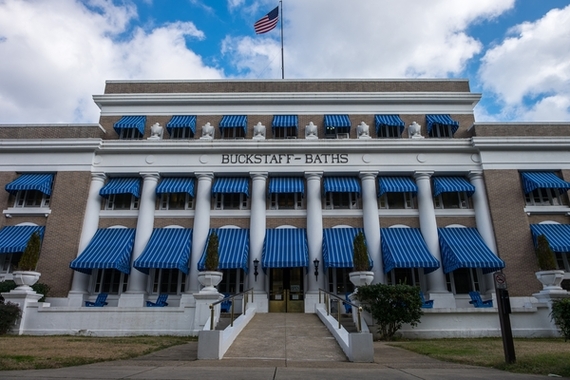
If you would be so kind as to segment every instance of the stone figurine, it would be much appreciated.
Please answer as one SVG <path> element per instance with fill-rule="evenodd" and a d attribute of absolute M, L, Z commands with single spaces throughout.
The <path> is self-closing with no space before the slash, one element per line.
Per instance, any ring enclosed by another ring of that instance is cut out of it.
<path fill-rule="evenodd" d="M 253 139 L 256 140 L 264 140 L 266 135 L 266 127 L 260 122 L 259 122 L 254 126 L 253 133 Z"/>
<path fill-rule="evenodd" d="M 370 126 L 363 121 L 357 126 L 357 135 L 359 139 L 370 139 L 369 127 Z"/>
<path fill-rule="evenodd" d="M 214 136 L 214 131 L 215 133 L 214 127 L 209 123 L 211 122 L 207 122 L 206 124 L 202 126 L 202 135 L 200 139 L 205 140 L 213 140 Z"/>
<path fill-rule="evenodd" d="M 158 123 L 156 123 L 151 126 L 151 135 L 149 138 L 149 139 L 154 140 L 160 140 L 163 138 L 163 134 L 164 128 Z"/>
<path fill-rule="evenodd" d="M 311 121 L 305 128 L 305 138 L 308 139 L 318 139 L 317 130 L 317 126 Z"/>

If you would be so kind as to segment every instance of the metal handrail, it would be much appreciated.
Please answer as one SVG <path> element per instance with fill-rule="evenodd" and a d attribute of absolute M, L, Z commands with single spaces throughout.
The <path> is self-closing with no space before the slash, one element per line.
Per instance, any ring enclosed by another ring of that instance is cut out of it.
<path fill-rule="evenodd" d="M 210 330 L 214 330 L 214 307 L 219 304 L 229 299 L 232 299 L 231 310 L 231 321 L 230 326 L 233 327 L 234 317 L 234 310 L 235 302 L 233 302 L 234 298 L 239 296 L 244 295 L 242 302 L 242 306 L 243 314 L 246 315 L 246 308 L 248 301 L 248 295 L 251 291 L 251 302 L 255 301 L 254 300 L 254 296 L 253 287 L 245 291 L 225 297 L 222 299 L 213 303 L 209 305 L 211 315 L 210 318 Z"/>
<path fill-rule="evenodd" d="M 360 332 L 362 331 L 361 319 L 361 315 L 363 310 L 362 307 L 344 299 L 336 294 L 332 293 L 320 288 L 319 291 L 319 303 L 321 303 L 321 293 L 324 293 L 325 303 L 326 305 L 327 315 L 330 315 L 330 306 L 329 297 L 331 296 L 339 300 L 339 307 L 337 307 L 337 312 L 338 328 L 341 329 L 340 314 L 341 306 L 341 302 L 352 306 L 352 308 L 357 310 L 358 316 L 357 331 Z"/>

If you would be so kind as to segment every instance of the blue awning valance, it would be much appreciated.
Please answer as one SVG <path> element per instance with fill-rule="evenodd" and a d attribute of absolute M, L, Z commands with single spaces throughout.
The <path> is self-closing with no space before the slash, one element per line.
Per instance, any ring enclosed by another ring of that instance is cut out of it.
<path fill-rule="evenodd" d="M 37 231 L 40 233 L 40 238 L 43 239 L 45 227 L 41 226 L 5 226 L 0 231 L 0 254 L 19 253 L 24 252 L 28 242 L 33 233 Z"/>
<path fill-rule="evenodd" d="M 453 135 L 459 127 L 459 123 L 451 118 L 450 115 L 444 114 L 427 114 L 426 117 L 427 129 L 428 135 L 432 130 L 435 124 L 443 125 L 447 125 L 451 126 L 452 131 Z"/>
<path fill-rule="evenodd" d="M 345 127 L 350 128 L 351 124 L 350 119 L 348 115 L 325 115 L 324 118 L 324 127 L 327 128 L 334 128 Z"/>
<path fill-rule="evenodd" d="M 361 186 L 358 178 L 354 177 L 324 177 L 324 193 L 334 192 L 347 193 L 353 192 L 360 193 L 361 191 Z"/>
<path fill-rule="evenodd" d="M 15 195 L 19 191 L 32 190 L 36 190 L 41 192 L 47 195 L 51 195 L 52 191 L 52 187 L 54 176 L 54 174 L 44 173 L 24 173 L 19 177 L 15 180 L 7 184 L 5 188 L 9 193 Z"/>
<path fill-rule="evenodd" d="M 100 228 L 95 234 L 83 252 L 75 259 L 70 264 L 70 268 L 90 275 L 93 269 L 115 269 L 129 275 L 130 271 L 130 260 L 134 243 L 135 233 L 135 229 L 131 228 Z"/>
<path fill-rule="evenodd" d="M 535 246 L 537 245 L 537 238 L 541 235 L 545 235 L 552 250 L 552 251 L 560 253 L 570 253 L 570 224 L 532 224 L 530 226 L 532 233 Z"/>
<path fill-rule="evenodd" d="M 492 252 L 486 245 L 476 228 L 438 228 L 439 241 L 441 252 L 444 272 L 448 273 L 460 268 L 482 268 L 484 273 L 490 273 L 501 269 L 505 267 L 505 263 Z"/>
<path fill-rule="evenodd" d="M 242 128 L 245 136 L 247 132 L 247 115 L 226 115 L 222 117 L 222 118 L 219 124 L 219 128 L 223 131 L 223 129 L 228 128 Z"/>
<path fill-rule="evenodd" d="M 381 244 L 384 268 L 384 272 L 386 273 L 395 268 L 424 268 L 424 273 L 430 273 L 437 269 L 440 265 L 437 259 L 432 256 L 427 247 L 420 230 L 416 228 L 381 228 Z"/>
<path fill-rule="evenodd" d="M 146 122 L 146 116 L 123 116 L 119 121 L 115 123 L 113 127 L 116 132 L 120 135 L 120 130 L 125 129 L 137 129 L 143 136 Z"/>
<path fill-rule="evenodd" d="M 187 193 L 194 198 L 195 179 L 190 177 L 167 177 L 162 180 L 159 184 L 156 189 L 156 194 L 160 195 L 166 193 Z"/>
<path fill-rule="evenodd" d="M 400 134 L 402 133 L 405 127 L 405 125 L 399 115 L 389 115 L 377 114 L 379 115 L 375 115 L 375 122 L 377 135 L 379 134 L 379 130 L 381 126 L 385 125 L 390 126 L 399 127 Z"/>
<path fill-rule="evenodd" d="M 221 178 L 216 178 L 212 190 L 212 194 L 225 193 L 242 193 L 249 197 L 249 179 L 244 177 L 233 177 L 231 178 L 223 177 Z"/>
<path fill-rule="evenodd" d="M 136 177 L 128 178 L 111 178 L 107 184 L 100 190 L 100 195 L 105 198 L 110 195 L 117 194 L 125 194 L 129 193 L 136 197 L 136 198 L 140 198 L 141 186 L 141 179 Z"/>
<path fill-rule="evenodd" d="M 539 188 L 544 188 L 557 189 L 561 192 L 570 190 L 570 183 L 565 181 L 558 177 L 555 173 L 551 172 L 521 172 L 522 179 L 523 185 L 524 193 L 527 194 Z"/>
<path fill-rule="evenodd" d="M 354 264 L 353 263 L 354 239 L 360 232 L 364 232 L 362 228 L 330 228 L 326 229 L 323 229 L 323 258 L 325 271 L 329 268 L 353 268 Z M 369 256 L 370 267 L 372 267 L 373 263 Z"/>
<path fill-rule="evenodd" d="M 417 193 L 417 186 L 414 180 L 409 177 L 379 177 L 378 180 L 379 187 L 378 188 L 378 197 L 382 196 L 385 193 L 402 193 L 406 192 Z"/>
<path fill-rule="evenodd" d="M 273 118 L 272 124 L 272 128 L 282 128 L 293 127 L 297 129 L 298 127 L 298 116 L 296 115 L 275 115 Z"/>
<path fill-rule="evenodd" d="M 218 241 L 219 269 L 243 269 L 246 273 L 248 272 L 249 252 L 249 229 L 227 228 L 219 228 L 217 229 L 210 229 L 210 235 L 214 230 L 218 237 Z M 198 270 L 204 270 L 205 264 L 206 254 L 208 243 L 206 243 L 202 256 L 198 263 Z"/>
<path fill-rule="evenodd" d="M 268 192 L 269 194 L 278 193 L 299 193 L 304 194 L 304 179 L 297 177 L 272 177 L 269 181 L 269 187 Z"/>
<path fill-rule="evenodd" d="M 146 246 L 142 253 L 133 263 L 133 267 L 146 274 L 149 274 L 149 269 L 177 269 L 186 274 L 189 272 L 188 267 L 190 256 L 192 230 L 181 228 L 155 228 L 152 233 Z"/>
<path fill-rule="evenodd" d="M 281 228 L 279 229 L 267 229 L 266 234 L 262 257 L 262 268 L 268 268 L 308 267 L 308 246 L 306 233 L 306 229 L 288 228 Z"/>
<path fill-rule="evenodd" d="M 468 196 L 472 196 L 475 191 L 475 187 L 468 181 L 462 177 L 433 177 L 433 182 L 434 186 L 433 191 L 433 195 L 437 196 L 442 193 L 457 192 L 466 192 Z"/>
<path fill-rule="evenodd" d="M 182 128 L 190 128 L 193 133 L 195 133 L 196 127 L 196 115 L 177 115 L 172 117 L 170 121 L 166 124 L 166 128 L 170 135 L 173 129 Z"/>

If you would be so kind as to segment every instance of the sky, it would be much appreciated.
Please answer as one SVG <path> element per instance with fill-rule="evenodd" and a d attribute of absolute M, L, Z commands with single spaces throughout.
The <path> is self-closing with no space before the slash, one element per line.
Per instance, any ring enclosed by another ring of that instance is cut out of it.
<path fill-rule="evenodd" d="M 483 95 L 475 111 L 476 122 L 570 122 L 570 0 L 283 0 L 280 20 L 283 24 L 284 67 L 285 79 L 334 79 L 467 78 L 472 90 Z M 39 123 L 97 123 L 100 113 L 91 96 L 104 93 L 105 80 L 281 79 L 281 24 L 268 33 L 256 35 L 252 24 L 280 4 L 276 0 L 0 0 L 0 124 Z"/>

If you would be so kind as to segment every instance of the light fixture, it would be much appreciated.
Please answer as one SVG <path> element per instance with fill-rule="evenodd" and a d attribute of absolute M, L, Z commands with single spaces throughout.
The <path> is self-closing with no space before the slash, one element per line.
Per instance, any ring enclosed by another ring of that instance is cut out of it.
<path fill-rule="evenodd" d="M 320 261 L 316 258 L 315 259 L 313 262 L 315 271 L 314 270 L 315 279 L 318 280 L 319 269 L 319 265 Z"/>
<path fill-rule="evenodd" d="M 257 281 L 258 271 L 259 260 L 257 258 L 253 261 L 254 267 L 254 273 L 255 281 Z"/>

